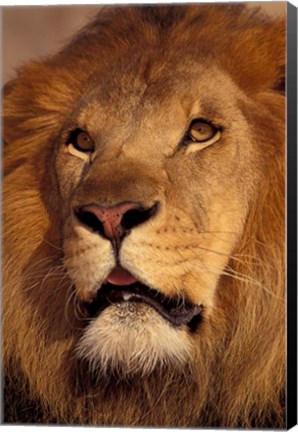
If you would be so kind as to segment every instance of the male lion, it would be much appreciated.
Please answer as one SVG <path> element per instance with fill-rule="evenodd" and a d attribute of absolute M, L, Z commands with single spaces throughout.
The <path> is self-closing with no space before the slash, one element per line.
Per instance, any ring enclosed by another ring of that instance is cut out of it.
<path fill-rule="evenodd" d="M 5 154 L 4 287 L 3 301 L 4 315 L 5 422 L 143 426 L 284 427 L 284 178 L 284 72 L 285 28 L 283 20 L 270 19 L 241 5 L 208 5 L 105 8 L 69 45 L 55 56 L 25 66 L 5 90 L 4 121 Z"/>

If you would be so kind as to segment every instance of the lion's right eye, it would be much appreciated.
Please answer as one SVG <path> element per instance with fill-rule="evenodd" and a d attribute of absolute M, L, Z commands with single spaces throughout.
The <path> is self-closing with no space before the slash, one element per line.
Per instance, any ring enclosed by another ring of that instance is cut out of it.
<path fill-rule="evenodd" d="M 71 132 L 68 140 L 68 144 L 72 144 L 74 148 L 80 151 L 81 152 L 93 152 L 95 149 L 95 143 L 94 141 L 89 134 L 81 129 L 75 129 L 75 130 Z"/>

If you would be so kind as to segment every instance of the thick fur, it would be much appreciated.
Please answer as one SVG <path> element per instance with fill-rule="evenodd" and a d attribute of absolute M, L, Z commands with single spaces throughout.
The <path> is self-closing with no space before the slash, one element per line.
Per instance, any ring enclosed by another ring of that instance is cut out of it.
<path fill-rule="evenodd" d="M 4 316 L 5 422 L 160 426 L 285 427 L 284 398 L 285 379 L 284 276 L 284 96 L 281 89 L 284 79 L 285 26 L 282 20 L 271 20 L 254 11 L 250 12 L 240 6 L 216 5 L 197 5 L 190 7 L 140 7 L 106 8 L 60 53 L 43 61 L 30 63 L 19 71 L 17 79 L 7 85 L 4 96 L 4 199 L 4 281 L 3 304 Z M 82 302 L 94 294 L 95 281 L 104 280 L 113 265 L 109 242 L 77 226 L 68 213 L 73 202 L 91 202 L 97 199 L 97 190 L 109 202 L 144 200 L 149 203 L 157 199 L 163 204 L 157 216 L 131 233 L 124 242 L 121 257 L 127 269 L 165 294 L 185 296 L 205 307 L 200 325 L 192 332 L 185 328 L 175 330 L 148 307 L 131 313 L 128 328 L 111 308 L 88 328 L 83 317 Z M 195 144 L 179 145 L 183 131 L 182 112 L 198 104 L 196 115 L 223 122 L 221 140 L 201 150 Z M 88 171 L 82 171 L 82 161 L 66 154 L 66 138 L 76 114 L 103 146 Z"/>

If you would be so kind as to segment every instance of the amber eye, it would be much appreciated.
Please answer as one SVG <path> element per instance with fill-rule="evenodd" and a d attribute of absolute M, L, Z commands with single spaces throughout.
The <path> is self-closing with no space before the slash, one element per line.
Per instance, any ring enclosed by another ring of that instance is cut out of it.
<path fill-rule="evenodd" d="M 202 120 L 194 120 L 191 124 L 187 135 L 189 139 L 195 142 L 205 142 L 211 139 L 215 136 L 219 129 L 210 123 L 206 121 Z"/>
<path fill-rule="evenodd" d="M 90 135 L 86 132 L 80 129 L 77 129 L 72 132 L 71 133 L 69 138 L 68 143 L 73 145 L 76 149 L 82 152 L 93 152 L 95 148 L 95 144 L 93 140 Z"/>

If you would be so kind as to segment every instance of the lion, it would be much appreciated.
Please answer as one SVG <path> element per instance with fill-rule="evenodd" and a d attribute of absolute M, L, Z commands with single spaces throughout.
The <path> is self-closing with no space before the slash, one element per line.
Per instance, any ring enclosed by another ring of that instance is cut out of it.
<path fill-rule="evenodd" d="M 285 19 L 267 17 L 258 10 L 248 9 L 243 5 L 198 4 L 190 6 L 103 7 L 95 18 L 57 54 L 25 65 L 4 89 L 4 239 L 3 346 L 5 423 L 178 427 L 206 427 L 285 428 L 284 199 L 284 115 Z"/>

